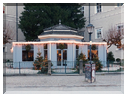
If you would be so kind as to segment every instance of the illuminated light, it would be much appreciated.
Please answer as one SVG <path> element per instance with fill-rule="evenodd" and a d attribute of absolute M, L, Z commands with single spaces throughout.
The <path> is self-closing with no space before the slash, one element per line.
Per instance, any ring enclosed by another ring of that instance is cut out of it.
<path fill-rule="evenodd" d="M 14 46 L 18 44 L 21 45 L 33 44 L 34 45 L 41 45 L 51 43 L 59 43 L 57 44 L 61 43 L 65 43 L 69 44 L 72 43 L 80 45 L 79 44 L 85 45 L 83 44 L 89 45 L 91 43 L 89 42 L 80 42 L 69 40 L 60 40 L 58 41 L 49 41 L 35 42 L 13 42 L 12 45 Z M 105 42 L 92 42 L 92 44 L 103 45 L 107 45 L 107 43 Z"/>
<path fill-rule="evenodd" d="M 92 45 L 92 41 L 90 41 L 90 45 Z"/>

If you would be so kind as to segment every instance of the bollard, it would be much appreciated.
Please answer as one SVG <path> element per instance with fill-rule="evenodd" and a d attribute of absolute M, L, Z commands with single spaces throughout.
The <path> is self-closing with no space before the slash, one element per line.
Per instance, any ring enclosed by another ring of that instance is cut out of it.
<path fill-rule="evenodd" d="M 83 73 L 83 62 L 80 58 L 79 65 L 79 74 L 82 75 Z"/>
<path fill-rule="evenodd" d="M 48 75 L 51 75 L 51 60 L 49 60 L 48 63 Z"/>

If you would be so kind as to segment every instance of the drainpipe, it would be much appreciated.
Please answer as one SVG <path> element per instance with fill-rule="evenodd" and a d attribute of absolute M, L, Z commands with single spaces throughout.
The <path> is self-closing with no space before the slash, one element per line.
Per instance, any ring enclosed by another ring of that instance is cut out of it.
<path fill-rule="evenodd" d="M 18 3 L 16 3 L 16 40 L 18 43 Z"/>
<path fill-rule="evenodd" d="M 89 25 L 90 23 L 90 2 L 89 4 Z"/>

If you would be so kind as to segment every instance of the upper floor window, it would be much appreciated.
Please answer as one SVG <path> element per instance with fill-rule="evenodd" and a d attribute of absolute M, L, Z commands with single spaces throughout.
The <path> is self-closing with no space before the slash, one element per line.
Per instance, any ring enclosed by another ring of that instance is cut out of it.
<path fill-rule="evenodd" d="M 102 38 L 102 28 L 98 28 L 100 29 L 96 29 L 95 38 L 98 39 Z"/>
<path fill-rule="evenodd" d="M 117 3 L 117 7 L 121 6 L 125 3 Z"/>
<path fill-rule="evenodd" d="M 96 4 L 97 8 L 97 13 L 101 12 L 102 11 L 101 7 L 101 3 L 98 3 Z"/>

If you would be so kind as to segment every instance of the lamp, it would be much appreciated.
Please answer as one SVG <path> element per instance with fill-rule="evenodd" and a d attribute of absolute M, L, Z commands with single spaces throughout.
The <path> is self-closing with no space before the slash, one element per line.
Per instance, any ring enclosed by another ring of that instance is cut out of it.
<path fill-rule="evenodd" d="M 91 34 L 93 33 L 94 27 L 93 25 L 89 23 L 86 27 L 89 34 L 90 47 L 90 58 L 91 70 L 91 84 L 92 82 L 92 69 L 91 56 L 91 47 L 92 43 L 91 38 Z"/>
<path fill-rule="evenodd" d="M 92 24 L 88 24 L 86 27 L 89 34 L 92 34 L 93 33 L 94 27 Z"/>

